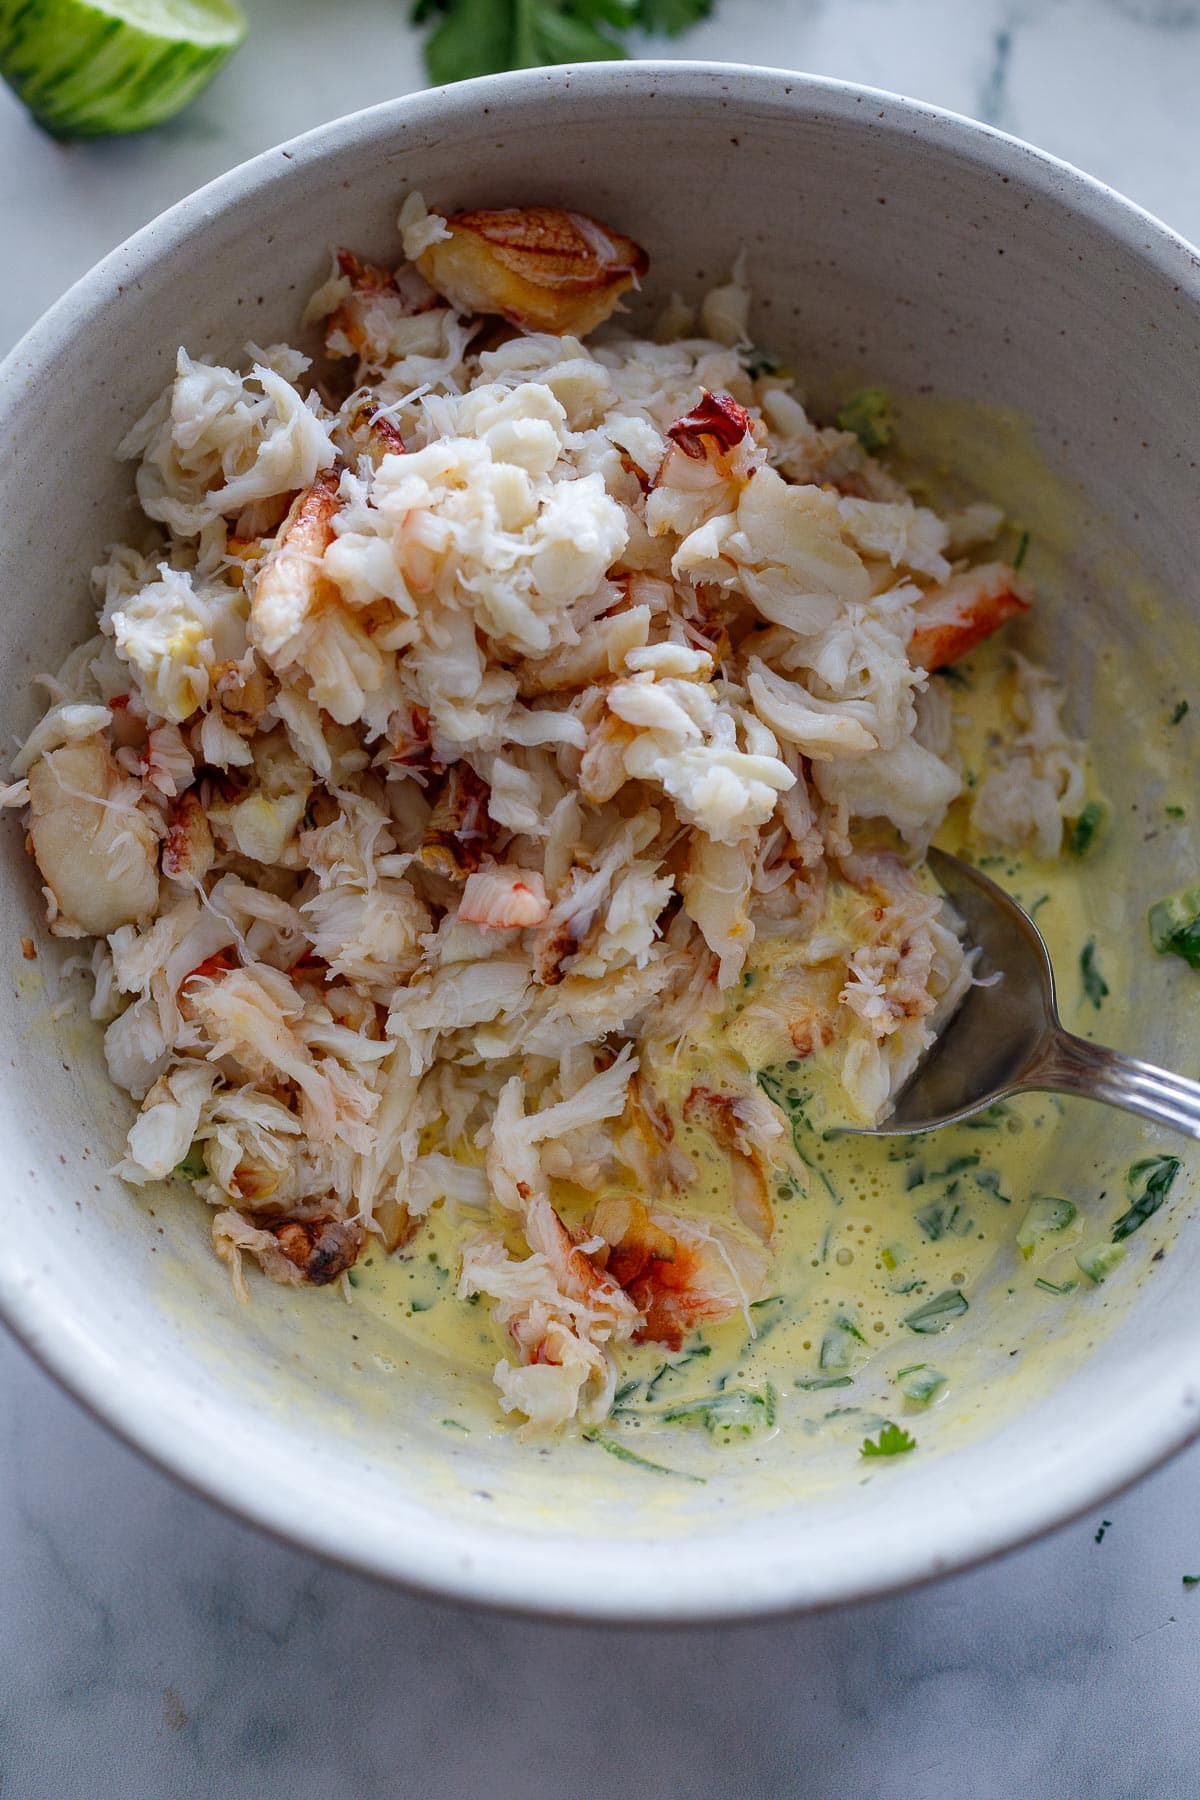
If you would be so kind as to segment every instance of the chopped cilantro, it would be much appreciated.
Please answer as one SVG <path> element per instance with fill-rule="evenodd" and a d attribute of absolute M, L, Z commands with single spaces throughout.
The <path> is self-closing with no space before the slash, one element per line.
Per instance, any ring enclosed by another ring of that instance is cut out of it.
<path fill-rule="evenodd" d="M 959 1289 L 947 1289 L 934 1296 L 904 1318 L 904 1322 L 912 1331 L 924 1335 L 938 1333 L 945 1329 L 953 1318 L 960 1316 L 968 1310 L 970 1304 Z"/>
<path fill-rule="evenodd" d="M 1101 1522 L 1100 1526 L 1096 1532 L 1094 1538 L 1095 1544 L 1100 1544 L 1103 1540 L 1107 1530 L 1111 1527 L 1113 1521 L 1106 1519 Z"/>
<path fill-rule="evenodd" d="M 841 429 L 853 432 L 866 452 L 873 454 L 885 448 L 892 442 L 895 432 L 895 419 L 889 396 L 880 388 L 866 388 L 851 396 L 837 414 L 837 424 Z"/>
<path fill-rule="evenodd" d="M 1016 554 L 1013 561 L 1013 569 L 1019 571 L 1023 564 L 1029 547 L 1030 539 L 1030 533 L 1026 529 L 1021 536 Z"/>
<path fill-rule="evenodd" d="M 877 1440 L 865 1439 L 862 1444 L 860 1454 L 864 1457 L 888 1457 L 908 1453 L 917 1447 L 916 1440 L 907 1431 L 893 1423 L 887 1421 L 880 1430 Z"/>
<path fill-rule="evenodd" d="M 1194 1587 L 1200 1584 L 1200 1575 L 1188 1575 L 1186 1574 L 1182 1576 L 1182 1584 L 1186 1587 Z"/>
<path fill-rule="evenodd" d="M 1187 715 L 1189 711 L 1189 701 L 1185 698 L 1177 702 L 1170 716 L 1169 723 L 1173 726 L 1178 725 Z"/>
<path fill-rule="evenodd" d="M 1080 966 L 1084 997 L 1098 1010 L 1101 1006 L 1103 1000 L 1109 993 L 1109 988 L 1100 971 L 1096 959 L 1096 940 L 1090 937 L 1080 956 Z"/>
<path fill-rule="evenodd" d="M 1200 968 L 1200 887 L 1190 887 L 1169 895 L 1151 907 L 1148 917 L 1148 928 L 1153 947 L 1160 954 L 1172 954 L 1178 956 L 1194 969 Z"/>
<path fill-rule="evenodd" d="M 525 67 L 618 58 L 627 54 L 621 35 L 635 29 L 673 37 L 709 16 L 715 0 L 415 0 L 410 15 L 415 25 L 437 22 L 425 46 L 426 67 L 433 82 L 444 83 Z"/>
<path fill-rule="evenodd" d="M 1096 840 L 1106 820 L 1107 808 L 1101 801 L 1092 800 L 1087 802 L 1069 828 L 1066 841 L 1069 854 L 1082 859 L 1095 847 Z"/>
<path fill-rule="evenodd" d="M 1112 1229 L 1112 1241 L 1119 1243 L 1134 1233 L 1162 1206 L 1181 1167 L 1179 1159 L 1168 1155 L 1157 1155 L 1134 1163 L 1127 1174 L 1131 1195 L 1138 1181 L 1145 1178 L 1140 1192 L 1134 1197 L 1130 1208 L 1118 1218 Z"/>
<path fill-rule="evenodd" d="M 1175 820 L 1182 820 L 1186 815 L 1185 808 L 1178 805 L 1165 805 L 1164 810 L 1166 816 Z"/>

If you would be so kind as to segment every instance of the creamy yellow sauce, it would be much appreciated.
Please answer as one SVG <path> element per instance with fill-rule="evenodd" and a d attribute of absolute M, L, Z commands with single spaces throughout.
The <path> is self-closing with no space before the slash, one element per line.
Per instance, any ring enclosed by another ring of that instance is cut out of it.
<path fill-rule="evenodd" d="M 622 1346 L 616 1411 L 591 1439 L 519 1444 L 498 1406 L 491 1370 L 512 1348 L 482 1302 L 465 1304 L 455 1296 L 460 1242 L 471 1218 L 439 1207 L 399 1256 L 370 1255 L 353 1271 L 349 1309 L 334 1293 L 293 1295 L 257 1283 L 254 1313 L 284 1314 L 307 1409 L 329 1429 L 410 1453 L 451 1504 L 502 1506 L 530 1526 L 606 1495 L 655 1504 L 675 1527 L 704 1523 L 713 1494 L 736 1492 L 767 1507 L 803 1492 L 831 1494 L 987 1432 L 1055 1387 L 1129 1306 L 1188 1209 L 1187 1149 L 1166 1133 L 1086 1104 L 1028 1095 L 983 1118 L 918 1139 L 853 1139 L 825 1133 L 844 1115 L 830 1069 L 808 1063 L 772 1071 L 800 1094 L 799 1158 L 784 1153 L 774 1185 L 773 1267 L 764 1299 L 719 1325 L 693 1333 L 677 1353 L 658 1345 Z M 1198 765 L 1190 734 L 1170 727 L 1176 668 L 1200 667 L 1200 642 L 1180 644 L 1174 660 L 1158 653 L 1153 625 L 1162 601 L 1108 554 L 1104 643 L 1092 642 L 1067 560 L 1080 537 L 1078 500 L 1044 471 L 1020 422 L 942 404 L 902 408 L 902 438 L 921 464 L 934 503 L 985 493 L 1007 504 L 1017 534 L 1032 531 L 1028 565 L 1043 598 L 1015 640 L 1063 677 L 1073 729 L 1093 729 L 1097 693 L 1105 716 L 1144 719 L 1136 744 L 1123 732 L 1118 753 L 1097 733 L 1095 789 L 1112 803 L 1112 817 L 1090 856 L 1046 865 L 1003 859 L 988 870 L 1035 913 L 1050 948 L 1067 1026 L 1140 1053 L 1170 1057 L 1171 1028 L 1198 977 L 1149 950 L 1144 906 L 1200 869 L 1200 846 L 1191 817 Z M 1008 676 L 1006 634 L 971 657 L 952 695 L 969 796 L 954 808 L 939 841 L 961 850 L 972 778 L 980 775 Z M 1075 1263 L 1080 1251 L 1105 1241 L 1129 1200 L 1128 1166 L 1160 1151 L 1186 1161 L 1166 1207 L 1128 1243 L 1126 1263 L 1103 1285 L 1093 1285 Z M 702 1172 L 685 1210 L 728 1218 L 727 1179 L 720 1154 L 698 1138 L 685 1144 Z M 1069 1200 L 1077 1212 L 1065 1227 L 1041 1231 L 1023 1256 L 1016 1241 L 1032 1205 L 1046 1195 Z M 889 1460 L 861 1455 L 889 1421 L 912 1433 L 917 1449 Z M 1108 993 L 1098 1010 L 1083 994 L 1079 955 L 1092 936 Z M 172 1311 L 185 1309 L 184 1266 L 170 1283 Z M 944 1294 L 963 1296 L 923 1318 L 913 1316 Z M 264 1377 L 263 1396 L 293 1387 Z"/>
<path fill-rule="evenodd" d="M 940 1414 L 965 1422 L 976 1410 L 986 1371 L 1030 1345 L 1093 1330 L 1104 1294 L 1075 1261 L 1080 1250 L 1105 1242 L 1127 1199 L 1126 1166 L 1146 1150 L 1134 1121 L 1118 1137 L 1119 1155 L 1081 1156 L 1078 1138 L 1064 1142 L 1064 1104 L 1051 1097 L 1022 1096 L 960 1126 L 913 1138 L 853 1138 L 835 1130 L 847 1117 L 836 1071 L 825 1058 L 791 1059 L 764 1072 L 763 1086 L 785 1109 L 787 1132 L 773 1158 L 771 1185 L 776 1222 L 769 1292 L 725 1322 L 693 1332 L 678 1352 L 653 1343 L 620 1347 L 617 1404 L 595 1441 L 619 1461 L 707 1479 L 741 1456 L 785 1458 L 798 1471 L 819 1443 L 852 1458 L 891 1421 L 923 1444 Z M 355 1302 L 430 1356 L 467 1374 L 461 1408 L 442 1421 L 448 1431 L 489 1429 L 478 1410 L 493 1365 L 511 1349 L 482 1304 L 466 1306 L 454 1296 L 460 1223 L 436 1214 L 400 1257 L 371 1256 L 354 1272 Z M 989 871 L 1035 913 L 1057 967 L 1064 1018 L 1078 1030 L 1096 1029 L 1104 1014 L 1084 992 L 1079 958 L 1086 942 L 1101 937 L 1096 966 L 1114 996 L 1127 991 L 1136 944 L 1104 929 L 1103 833 L 1088 856 L 1041 864 L 984 856 Z M 988 645 L 965 664 L 954 687 L 956 726 L 968 786 L 940 836 L 946 847 L 964 851 L 970 793 L 1000 722 L 1010 663 L 1002 646 Z M 678 1119 L 678 1140 L 699 1171 L 686 1196 L 688 1214 L 729 1220 L 728 1159 L 705 1132 Z M 779 951 L 778 942 L 755 956 L 710 1045 L 698 1044 L 679 1060 L 671 1102 L 710 1074 L 727 1026 Z M 571 1222 L 582 1223 L 588 1202 L 555 1195 Z"/>

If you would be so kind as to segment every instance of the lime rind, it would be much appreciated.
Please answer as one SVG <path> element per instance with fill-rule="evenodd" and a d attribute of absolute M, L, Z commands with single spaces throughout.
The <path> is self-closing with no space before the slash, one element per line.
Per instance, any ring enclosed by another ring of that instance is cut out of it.
<path fill-rule="evenodd" d="M 0 0 L 0 73 L 46 130 L 65 138 L 141 131 L 176 115 L 209 82 L 245 35 L 246 19 L 235 0 Z"/>

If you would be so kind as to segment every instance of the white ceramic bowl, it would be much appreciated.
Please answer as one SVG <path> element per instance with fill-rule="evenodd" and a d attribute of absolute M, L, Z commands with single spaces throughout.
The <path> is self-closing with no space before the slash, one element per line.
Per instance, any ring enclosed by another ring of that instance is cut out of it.
<path fill-rule="evenodd" d="M 1180 657 L 1193 657 L 1200 523 L 1196 502 L 1194 396 L 1200 388 L 1200 284 L 1194 252 L 1143 213 L 1073 170 L 986 129 L 895 97 L 771 71 L 637 63 L 522 74 L 419 95 L 325 127 L 224 177 L 149 226 L 73 288 L 0 369 L 0 677 L 6 734 L 26 730 L 35 712 L 28 681 L 86 633 L 88 566 L 128 522 L 128 474 L 112 457 L 121 433 L 168 379 L 176 347 L 236 356 L 245 340 L 294 337 L 300 308 L 336 241 L 394 257 L 397 199 L 412 185 L 442 208 L 539 200 L 568 203 L 610 219 L 651 249 L 651 294 L 703 289 L 745 244 L 758 297 L 757 333 L 832 391 L 851 377 L 1019 410 L 1072 500 L 1076 526 L 1065 546 L 1072 601 L 1042 622 L 1051 659 L 1072 671 L 1082 707 L 1088 646 L 1104 636 L 1143 656 L 1156 705 L 1178 692 Z M 894 1588 L 998 1551 L 1093 1504 L 1188 1440 L 1200 1419 L 1200 1328 L 1192 1239 L 1130 1291 L 1082 1364 L 1051 1379 L 1043 1396 L 1006 1417 L 1004 1350 L 996 1348 L 994 1423 L 865 1485 L 856 1466 L 801 1498 L 779 1474 L 760 1483 L 754 1464 L 683 1502 L 580 1446 L 548 1462 L 504 1433 L 460 1435 L 438 1427 L 455 1371 L 331 1297 L 260 1287 L 254 1307 L 239 1310 L 208 1247 L 204 1210 L 176 1192 L 138 1198 L 108 1174 L 128 1121 L 87 1028 L 46 1017 L 58 945 L 26 965 L 18 941 L 41 911 L 33 871 L 10 823 L 0 861 L 10 974 L 0 1006 L 3 1051 L 0 1300 L 9 1322 L 41 1361 L 123 1436 L 198 1489 L 290 1539 L 369 1571 L 470 1600 L 589 1617 L 678 1619 L 743 1615 L 832 1602 Z M 1115 1022 L 1126 1043 L 1187 1062 L 1177 988 L 1152 968 Z M 1108 519 L 1166 596 L 1157 650 L 1114 598 Z M 1132 719 L 1105 717 L 1101 693 L 1092 711 L 1103 780 L 1127 803 Z M 1173 873 L 1133 858 L 1116 914 L 1131 920 Z M 981 470 L 986 443 L 962 423 L 945 427 L 945 454 Z M 1091 1138 L 1129 1128 L 1094 1108 L 1068 1121 Z"/>

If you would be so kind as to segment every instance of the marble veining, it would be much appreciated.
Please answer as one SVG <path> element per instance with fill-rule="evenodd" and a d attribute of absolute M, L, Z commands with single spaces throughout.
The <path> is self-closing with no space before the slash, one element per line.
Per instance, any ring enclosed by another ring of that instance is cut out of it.
<path fill-rule="evenodd" d="M 896 1800 L 1012 1800 L 1193 1800 L 1199 1790 L 1200 1591 L 1181 1582 L 1200 1571 L 1200 1447 L 1091 1517 L 1005 1560 L 917 1593 L 807 1620 L 681 1633 L 590 1630 L 478 1615 L 372 1585 L 264 1538 L 175 1487 L 82 1414 L 7 1340 L 0 1344 L 0 1798 L 19 1800 L 454 1800 L 470 1792 L 494 1800 Z M 676 48 L 678 54 L 774 63 L 900 90 L 1012 130 L 1109 180 L 1193 239 L 1200 238 L 1199 7 L 1193 0 L 723 0 L 712 19 Z M 190 115 L 150 139 L 64 147 L 36 133 L 7 93 L 0 93 L 0 228 L 11 276 L 0 287 L 0 353 L 91 262 L 164 206 L 247 155 L 332 116 L 410 89 L 422 79 L 402 0 L 257 0 L 254 38 Z"/>

